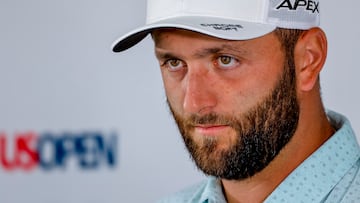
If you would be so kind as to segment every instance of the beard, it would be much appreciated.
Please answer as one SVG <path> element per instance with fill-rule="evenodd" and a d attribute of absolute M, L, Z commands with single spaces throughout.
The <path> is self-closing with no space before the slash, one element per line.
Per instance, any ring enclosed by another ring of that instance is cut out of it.
<path fill-rule="evenodd" d="M 284 66 L 284 70 L 279 80 L 271 92 L 267 96 L 246 112 L 236 115 L 222 115 L 215 113 L 211 113 L 204 115 L 193 114 L 187 117 L 183 117 L 175 112 L 168 100 L 169 106 L 189 153 L 199 169 L 208 175 L 230 180 L 242 180 L 251 177 L 262 170 L 274 159 L 290 140 L 294 134 L 296 130 L 299 118 L 299 105 L 297 100 L 296 91 L 295 68 L 292 60 L 288 60 Z M 208 137 L 204 136 L 200 139 L 195 140 L 193 133 L 196 125 L 225 125 L 229 126 L 236 132 L 236 136 L 226 148 L 220 147 L 219 141 L 216 136 Z"/>

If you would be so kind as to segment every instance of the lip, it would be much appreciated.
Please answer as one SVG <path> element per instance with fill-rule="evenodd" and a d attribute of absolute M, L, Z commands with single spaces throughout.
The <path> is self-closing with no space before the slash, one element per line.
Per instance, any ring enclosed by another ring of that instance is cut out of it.
<path fill-rule="evenodd" d="M 199 133 L 200 134 L 207 136 L 219 136 L 223 134 L 224 132 L 230 128 L 228 125 L 197 125 L 199 126 L 195 126 L 195 131 Z"/>

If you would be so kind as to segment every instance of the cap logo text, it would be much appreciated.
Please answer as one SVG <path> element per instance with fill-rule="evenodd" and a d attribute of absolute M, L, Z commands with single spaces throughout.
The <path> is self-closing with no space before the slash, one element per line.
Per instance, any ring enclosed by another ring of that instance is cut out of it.
<path fill-rule="evenodd" d="M 280 5 L 275 8 L 278 10 L 284 8 L 291 10 L 297 10 L 297 9 L 302 7 L 306 10 L 310 11 L 313 13 L 317 12 L 318 14 L 319 12 L 319 2 L 312 0 L 295 0 L 295 2 L 293 3 L 289 0 L 283 0 L 283 1 Z"/>
<path fill-rule="evenodd" d="M 211 27 L 216 30 L 231 31 L 238 31 L 238 29 L 242 29 L 244 27 L 238 24 L 214 24 L 204 23 L 199 25 L 202 25 L 200 26 L 207 27 Z"/>

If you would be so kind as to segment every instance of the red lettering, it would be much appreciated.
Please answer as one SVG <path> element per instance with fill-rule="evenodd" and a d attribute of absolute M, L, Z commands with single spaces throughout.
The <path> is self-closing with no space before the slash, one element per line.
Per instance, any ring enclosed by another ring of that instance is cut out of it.
<path fill-rule="evenodd" d="M 17 158 L 18 166 L 25 170 L 30 170 L 34 168 L 37 164 L 39 159 L 39 155 L 37 151 L 34 150 L 34 141 L 36 141 L 36 134 L 31 132 L 26 133 L 17 135 L 16 141 L 17 145 Z"/>
<path fill-rule="evenodd" d="M 7 138 L 5 133 L 0 133 L 0 154 L 1 164 L 2 164 L 4 169 L 7 170 L 13 170 L 16 166 L 16 160 L 9 161 L 7 158 L 7 142 Z M 14 158 L 15 160 L 15 157 Z"/>
<path fill-rule="evenodd" d="M 28 171 L 36 167 L 39 160 L 39 155 L 34 145 L 37 138 L 35 133 L 28 132 L 26 133 L 16 134 L 15 138 L 14 149 L 12 153 L 10 153 L 14 155 L 12 161 L 8 160 L 8 156 L 7 155 L 8 151 L 7 146 L 8 148 L 7 138 L 5 133 L 0 133 L 0 155 L 1 163 L 4 169 L 9 171 L 17 169 L 22 169 Z"/>

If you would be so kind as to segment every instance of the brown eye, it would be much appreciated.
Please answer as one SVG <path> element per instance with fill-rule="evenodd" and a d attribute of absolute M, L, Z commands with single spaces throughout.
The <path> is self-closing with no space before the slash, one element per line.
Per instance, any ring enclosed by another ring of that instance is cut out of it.
<path fill-rule="evenodd" d="M 218 68 L 225 69 L 230 69 L 236 67 L 239 63 L 239 61 L 235 58 L 231 56 L 223 55 L 224 56 L 219 56 L 216 61 L 216 66 L 217 64 Z"/>
<path fill-rule="evenodd" d="M 176 59 L 171 59 L 167 61 L 166 64 L 170 71 L 176 71 L 182 68 L 183 68 L 184 65 L 183 61 Z"/>
<path fill-rule="evenodd" d="M 169 60 L 169 65 L 173 66 L 171 67 L 175 67 L 179 66 L 180 62 L 179 60 L 171 60 L 170 62 Z"/>
<path fill-rule="evenodd" d="M 232 57 L 226 56 L 221 56 L 219 59 L 221 63 L 222 64 L 227 65 L 231 63 L 232 61 Z"/>

